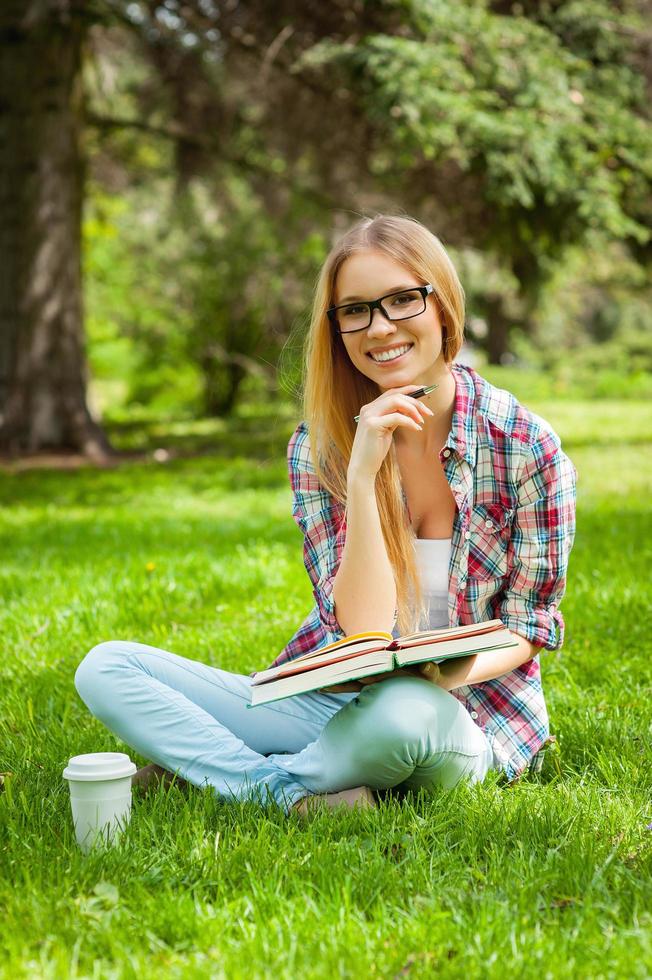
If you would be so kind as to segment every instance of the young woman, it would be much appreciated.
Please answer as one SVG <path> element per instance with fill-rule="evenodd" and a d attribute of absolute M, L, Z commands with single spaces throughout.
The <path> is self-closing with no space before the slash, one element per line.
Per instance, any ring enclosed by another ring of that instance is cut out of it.
<path fill-rule="evenodd" d="M 248 710 L 250 679 L 146 645 L 116 639 L 93 647 L 76 671 L 76 688 L 92 712 L 129 745 L 155 763 L 139 774 L 142 780 L 169 772 L 228 797 L 253 798 L 306 812 L 318 797 L 328 805 L 373 805 L 372 789 L 451 787 L 463 779 L 480 782 L 493 767 L 513 779 L 531 766 L 550 731 L 540 676 L 539 651 L 560 649 L 565 627 L 559 611 L 575 529 L 575 469 L 550 426 L 470 368 L 454 362 L 463 341 L 464 294 L 453 265 L 438 238 L 413 218 L 382 215 L 361 220 L 331 249 L 318 280 L 305 356 L 304 417 L 289 441 L 288 458 L 294 517 L 302 532 L 305 565 L 314 588 L 315 607 L 274 662 L 280 663 L 348 634 L 366 630 L 409 631 L 501 618 L 519 644 L 500 653 L 484 653 L 360 684 L 309 693 Z M 438 385 L 420 400 L 408 395 L 419 386 Z"/>

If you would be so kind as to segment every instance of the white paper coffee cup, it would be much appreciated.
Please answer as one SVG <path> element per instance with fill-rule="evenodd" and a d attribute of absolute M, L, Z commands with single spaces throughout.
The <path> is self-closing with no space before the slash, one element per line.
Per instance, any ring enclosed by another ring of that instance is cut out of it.
<path fill-rule="evenodd" d="M 64 778 L 69 782 L 71 806 L 76 838 L 82 851 L 86 854 L 96 844 L 109 844 L 117 841 L 129 821 L 131 813 L 131 780 L 137 768 L 125 753 L 100 752 L 73 756 L 63 773 Z"/>

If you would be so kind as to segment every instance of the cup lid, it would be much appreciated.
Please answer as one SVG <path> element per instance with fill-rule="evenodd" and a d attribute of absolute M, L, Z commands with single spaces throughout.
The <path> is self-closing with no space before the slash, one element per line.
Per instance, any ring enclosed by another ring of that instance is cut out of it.
<path fill-rule="evenodd" d="M 110 752 L 99 752 L 79 755 L 70 758 L 69 763 L 63 773 L 63 777 L 69 780 L 86 781 L 117 779 L 135 774 L 137 770 L 135 765 L 126 753 Z"/>

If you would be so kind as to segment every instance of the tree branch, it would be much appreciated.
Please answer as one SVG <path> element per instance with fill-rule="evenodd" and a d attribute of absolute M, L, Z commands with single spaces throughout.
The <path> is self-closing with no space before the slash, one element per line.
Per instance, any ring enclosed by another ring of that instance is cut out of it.
<path fill-rule="evenodd" d="M 135 129 L 156 137 L 176 141 L 182 140 L 191 145 L 210 150 L 219 149 L 219 162 L 230 164 L 258 177 L 263 177 L 267 180 L 273 179 L 274 175 L 263 167 L 243 158 L 224 153 L 224 147 L 218 140 L 205 137 L 189 131 L 173 121 L 168 124 L 159 125 L 133 118 L 107 116 L 89 112 L 86 116 L 86 123 L 100 130 L 123 129 Z M 302 196 L 326 210 L 341 209 L 344 204 L 312 188 L 303 186 L 295 176 L 293 180 L 295 187 Z"/>

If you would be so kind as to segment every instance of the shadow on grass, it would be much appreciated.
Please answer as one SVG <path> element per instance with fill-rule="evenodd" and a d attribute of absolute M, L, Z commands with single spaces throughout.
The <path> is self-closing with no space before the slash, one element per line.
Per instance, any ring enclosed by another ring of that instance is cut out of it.
<path fill-rule="evenodd" d="M 177 456 L 208 454 L 231 458 L 236 455 L 265 459 L 275 455 L 280 451 L 284 456 L 288 439 L 298 421 L 296 413 L 291 416 L 288 411 L 280 412 L 276 417 L 258 416 L 244 418 L 173 421 L 166 419 L 113 423 L 108 423 L 105 427 L 112 444 L 119 451 L 149 453 L 163 449 Z"/>
<path fill-rule="evenodd" d="M 85 466 L 72 472 L 55 468 L 33 469 L 18 473 L 0 473 L 0 503 L 9 506 L 28 506 L 55 505 L 59 507 L 79 505 L 119 505 L 132 497 L 145 496 L 150 500 L 165 490 L 173 500 L 178 491 L 204 499 L 219 499 L 226 492 L 267 489 L 289 488 L 285 450 L 265 461 L 239 456 L 225 461 L 214 455 L 158 462 L 152 460 L 135 462 L 131 459 L 115 469 L 101 469 Z"/>
<path fill-rule="evenodd" d="M 244 405 L 235 416 L 227 418 L 172 418 L 165 416 L 156 417 L 134 414 L 134 418 L 106 419 L 102 425 L 116 454 L 100 466 L 76 452 L 53 452 L 46 450 L 30 455 L 0 456 L 0 473 L 16 474 L 28 471 L 87 471 L 121 469 L 126 464 L 151 462 L 157 464 L 207 455 L 217 461 L 245 458 L 254 462 L 268 463 L 286 459 L 287 442 L 299 421 L 300 409 L 292 404 L 280 403 L 276 405 Z"/>

